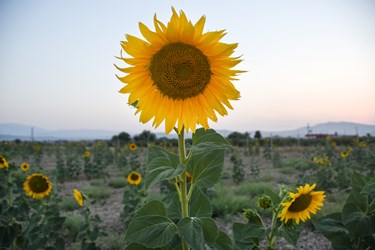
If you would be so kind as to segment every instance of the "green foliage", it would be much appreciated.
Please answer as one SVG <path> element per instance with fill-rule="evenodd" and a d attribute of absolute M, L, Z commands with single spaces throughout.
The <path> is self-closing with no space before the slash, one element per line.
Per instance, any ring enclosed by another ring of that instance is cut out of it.
<path fill-rule="evenodd" d="M 241 157 L 237 154 L 233 154 L 230 159 L 233 164 L 232 173 L 232 178 L 234 183 L 237 184 L 238 184 L 244 181 L 245 177 L 245 175 L 244 166 Z"/>
<path fill-rule="evenodd" d="M 123 146 L 129 143 L 130 141 L 131 143 L 131 137 L 128 133 L 124 132 L 120 132 L 119 134 L 112 137 L 111 139 L 112 143 L 119 146 Z"/>
<path fill-rule="evenodd" d="M 229 147 L 228 141 L 213 130 L 198 129 L 193 136 L 189 154 L 185 157 L 185 142 L 182 135 L 179 135 L 179 156 L 157 146 L 149 146 L 147 158 L 147 165 L 145 186 L 147 190 L 153 185 L 167 181 L 173 182 L 177 192 L 172 194 L 167 205 L 157 200 L 153 200 L 147 203 L 138 210 L 133 217 L 126 231 L 125 239 L 128 243 L 127 249 L 138 249 L 172 247 L 181 247 L 187 250 L 187 245 L 192 249 L 203 249 L 207 246 L 224 249 L 232 249 L 231 239 L 219 230 L 216 224 L 211 218 L 212 209 L 208 199 L 200 190 L 211 187 L 220 180 L 223 167 L 225 149 Z"/>
<path fill-rule="evenodd" d="M 94 216 L 92 215 L 89 207 L 86 207 L 81 210 L 81 214 L 84 219 L 83 223 L 81 224 L 77 238 L 80 242 L 80 246 L 82 250 L 92 250 L 101 249 L 98 245 L 98 239 L 103 236 L 106 236 L 107 234 L 99 228 L 99 224 L 101 221 L 100 217 L 97 215 Z"/>
<path fill-rule="evenodd" d="M 110 195 L 110 190 L 105 186 L 95 186 L 89 185 L 91 186 L 86 186 L 82 187 L 82 191 L 87 194 L 88 197 L 94 199 L 94 200 L 98 200 L 107 199 Z"/>
<path fill-rule="evenodd" d="M 84 218 L 80 215 L 69 215 L 71 216 L 67 216 L 64 223 L 64 227 L 66 230 L 66 231 L 68 238 L 70 238 L 72 242 L 77 240 L 76 239 L 76 238 L 80 232 L 81 226 L 84 221 Z"/>
<path fill-rule="evenodd" d="M 76 200 L 72 197 L 66 197 L 62 198 L 58 205 L 59 209 L 63 210 L 64 211 L 71 211 L 75 210 L 79 208 L 79 206 Z"/>
<path fill-rule="evenodd" d="M 108 185 L 114 188 L 122 188 L 126 186 L 127 184 L 127 182 L 125 178 L 123 177 L 114 177 L 109 180 Z"/>
<path fill-rule="evenodd" d="M 347 199 L 341 212 L 323 216 L 315 223 L 315 227 L 326 237 L 330 240 L 334 249 L 368 249 L 375 245 L 375 178 L 366 178 L 358 172 L 353 172 L 352 179 L 352 189 L 351 193 Z"/>
<path fill-rule="evenodd" d="M 234 189 L 234 194 L 237 195 L 247 195 L 253 197 L 258 196 L 269 191 L 273 191 L 274 189 L 273 185 L 269 183 L 261 182 L 249 182 L 251 183 L 246 183 L 241 185 Z"/>
<path fill-rule="evenodd" d="M 140 146 L 146 146 L 150 143 L 155 142 L 157 136 L 149 131 L 146 130 L 141 133 L 142 134 L 136 135 L 133 138 L 133 139 L 136 144 Z"/>

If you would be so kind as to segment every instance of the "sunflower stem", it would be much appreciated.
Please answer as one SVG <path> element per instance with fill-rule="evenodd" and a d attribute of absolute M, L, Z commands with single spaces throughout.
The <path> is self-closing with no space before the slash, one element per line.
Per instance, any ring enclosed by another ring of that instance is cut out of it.
<path fill-rule="evenodd" d="M 187 192 L 187 186 L 186 171 L 182 171 L 184 172 L 180 175 L 181 182 L 179 192 L 180 190 L 180 198 L 181 208 L 182 218 L 189 217 L 188 201 L 189 203 Z M 178 142 L 179 154 L 180 164 L 184 165 L 185 167 L 186 161 L 186 155 L 185 142 L 184 133 L 184 129 L 183 127 L 180 133 L 178 133 Z M 182 239 L 182 246 L 184 250 L 188 250 L 189 249 L 188 245 L 186 241 Z"/>
<path fill-rule="evenodd" d="M 275 237 L 276 229 L 277 215 L 279 210 L 274 208 L 273 211 L 272 221 L 271 226 L 270 232 L 267 238 L 268 245 L 267 249 L 269 250 L 273 250 L 274 249 L 277 238 Z"/>

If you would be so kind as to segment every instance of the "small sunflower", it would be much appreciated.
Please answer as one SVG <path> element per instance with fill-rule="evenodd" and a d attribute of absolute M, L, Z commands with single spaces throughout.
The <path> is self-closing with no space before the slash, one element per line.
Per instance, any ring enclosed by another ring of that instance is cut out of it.
<path fill-rule="evenodd" d="M 9 167 L 7 166 L 9 166 L 7 161 L 4 157 L 0 155 L 0 169 L 7 168 Z"/>
<path fill-rule="evenodd" d="M 345 158 L 349 156 L 349 152 L 348 151 L 344 151 L 340 153 L 340 156 L 343 158 Z"/>
<path fill-rule="evenodd" d="M 283 207 L 282 211 L 279 213 L 278 218 L 279 218 L 286 223 L 291 219 L 295 220 L 298 225 L 301 219 L 304 223 L 308 219 L 310 219 L 310 213 L 315 214 L 317 210 L 320 210 L 320 207 L 323 206 L 323 201 L 326 197 L 323 191 L 312 191 L 316 186 L 316 184 L 311 185 L 307 184 L 304 186 L 300 186 L 297 193 L 289 193 L 291 200 L 286 202 L 280 203 Z"/>
<path fill-rule="evenodd" d="M 82 193 L 79 190 L 75 189 L 73 191 L 74 197 L 77 202 L 80 205 L 78 206 L 83 206 L 84 200 Z"/>
<path fill-rule="evenodd" d="M 128 183 L 132 185 L 139 185 L 141 182 L 142 178 L 141 174 L 135 171 L 132 171 L 127 177 Z"/>
<path fill-rule="evenodd" d="M 177 13 L 173 7 L 170 21 L 165 25 L 154 16 L 155 31 L 150 30 L 145 24 L 139 23 L 140 31 L 146 41 L 131 35 L 126 35 L 126 41 L 121 42 L 122 49 L 131 57 L 125 59 L 122 55 L 118 58 L 131 66 L 127 68 L 120 68 L 116 66 L 120 71 L 127 74 L 123 77 L 118 77 L 126 86 L 121 89 L 120 93 L 129 94 L 128 103 L 136 107 L 136 114 L 140 113 L 140 122 L 146 123 L 153 119 L 153 126 L 157 127 L 164 121 L 166 135 L 176 126 L 179 134 L 184 127 L 186 131 L 195 132 L 197 123 L 202 125 L 205 129 L 209 128 L 208 119 L 217 122 L 217 113 L 223 116 L 227 115 L 227 108 L 233 109 L 229 101 L 239 99 L 239 92 L 232 83 L 236 76 L 243 71 L 231 69 L 241 61 L 238 57 L 231 57 L 238 44 L 228 44 L 219 41 L 225 36 L 225 30 L 213 31 L 204 33 L 205 17 L 203 16 L 194 24 L 188 20 L 184 12 Z"/>
<path fill-rule="evenodd" d="M 25 162 L 21 164 L 21 168 L 24 172 L 25 171 L 29 170 L 30 166 L 28 163 Z"/>
<path fill-rule="evenodd" d="M 27 177 L 26 180 L 23 185 L 24 190 L 28 196 L 29 196 L 35 199 L 41 199 L 49 195 L 52 189 L 52 185 L 47 176 L 46 176 L 42 174 L 32 174 Z"/>
<path fill-rule="evenodd" d="M 85 151 L 83 154 L 83 157 L 87 158 L 90 157 L 91 153 L 89 151 Z"/>
<path fill-rule="evenodd" d="M 132 143 L 128 145 L 128 148 L 132 151 L 136 151 L 138 147 L 137 146 L 136 144 Z"/>
<path fill-rule="evenodd" d="M 358 143 L 358 146 L 362 148 L 366 147 L 367 143 L 366 145 L 366 142 L 362 141 Z"/>
<path fill-rule="evenodd" d="M 34 145 L 33 148 L 34 151 L 39 152 L 41 150 L 41 146 L 39 145 Z"/>

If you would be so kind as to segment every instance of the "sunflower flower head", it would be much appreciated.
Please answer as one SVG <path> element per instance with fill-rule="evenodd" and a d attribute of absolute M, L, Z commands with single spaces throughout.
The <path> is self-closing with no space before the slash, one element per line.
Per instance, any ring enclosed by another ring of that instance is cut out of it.
<path fill-rule="evenodd" d="M 20 165 L 22 166 L 20 166 L 23 171 L 28 171 L 30 167 L 31 166 L 27 163 L 25 162 Z"/>
<path fill-rule="evenodd" d="M 362 148 L 365 148 L 367 146 L 366 142 L 362 141 L 358 143 L 358 146 Z"/>
<path fill-rule="evenodd" d="M 91 153 L 89 151 L 85 151 L 83 154 L 83 157 L 87 158 L 90 157 Z"/>
<path fill-rule="evenodd" d="M 138 148 L 136 144 L 132 143 L 131 142 L 128 146 L 128 148 L 132 151 L 136 151 Z"/>
<path fill-rule="evenodd" d="M 132 185 L 139 185 L 141 182 L 142 178 L 141 174 L 135 171 L 132 171 L 127 177 L 128 183 Z"/>
<path fill-rule="evenodd" d="M 304 222 L 308 219 L 310 219 L 310 213 L 315 214 L 317 210 L 319 210 L 323 205 L 323 201 L 326 197 L 323 191 L 312 191 L 316 186 L 316 184 L 311 185 L 307 184 L 304 186 L 300 186 L 297 193 L 289 192 L 289 201 L 284 202 L 280 204 L 282 206 L 282 210 L 277 217 L 286 224 L 289 220 L 294 219 L 297 224 L 299 224 L 300 220 Z"/>
<path fill-rule="evenodd" d="M 225 35 L 224 30 L 203 33 L 206 17 L 202 17 L 194 24 L 188 20 L 184 12 L 177 13 L 172 7 L 172 15 L 169 22 L 165 25 L 154 16 L 154 23 L 155 31 L 150 30 L 145 24 L 139 23 L 140 30 L 145 40 L 126 34 L 126 40 L 121 43 L 122 49 L 130 56 L 126 58 L 122 56 L 118 57 L 130 66 L 126 68 L 116 68 L 127 75 L 117 78 L 126 85 L 119 92 L 129 94 L 128 103 L 136 107 L 136 114 L 140 113 L 140 122 L 146 123 L 153 119 L 153 126 L 157 127 L 164 122 L 166 135 L 176 126 L 179 134 L 184 127 L 186 131 L 195 132 L 197 123 L 206 129 L 209 128 L 208 119 L 217 122 L 217 114 L 223 116 L 227 115 L 227 108 L 232 109 L 230 101 L 239 99 L 239 93 L 232 83 L 236 76 L 243 71 L 233 69 L 241 60 L 237 57 L 231 57 L 237 44 L 228 44 L 220 41 Z"/>
<path fill-rule="evenodd" d="M 0 155 L 0 169 L 8 168 L 9 165 L 5 157 L 4 157 Z"/>
<path fill-rule="evenodd" d="M 79 206 L 83 206 L 84 202 L 84 198 L 82 194 L 79 190 L 75 189 L 74 188 L 73 193 L 74 197 L 77 202 Z"/>
<path fill-rule="evenodd" d="M 27 177 L 26 180 L 23 185 L 24 190 L 28 196 L 29 196 L 35 199 L 41 199 L 47 196 L 51 193 L 52 189 L 52 185 L 47 176 L 46 176 L 42 174 L 32 174 Z"/>

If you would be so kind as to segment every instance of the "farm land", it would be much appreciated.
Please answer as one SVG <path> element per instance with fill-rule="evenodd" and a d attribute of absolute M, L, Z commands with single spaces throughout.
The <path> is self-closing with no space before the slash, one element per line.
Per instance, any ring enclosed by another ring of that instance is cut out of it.
<path fill-rule="evenodd" d="M 14 218 L 11 225 L 18 225 L 13 227 L 3 226 L 8 217 L 2 214 L 2 244 L 10 244 L 15 249 L 31 244 L 33 237 L 46 249 L 60 244 L 65 249 L 82 249 L 82 242 L 94 249 L 123 249 L 126 244 L 124 236 L 127 226 L 137 208 L 148 201 L 155 199 L 170 199 L 169 195 L 174 186 L 170 182 L 165 181 L 145 191 L 144 184 L 147 162 L 147 145 L 154 145 L 165 149 L 173 153 L 177 153 L 177 140 L 164 138 L 157 139 L 152 133 L 146 131 L 135 137 L 119 135 L 107 141 L 65 141 L 49 142 L 5 141 L 0 144 L 0 154 L 9 162 L 9 171 L 13 169 L 11 177 L 2 174 L 2 210 L 10 213 L 3 200 L 11 200 L 13 205 L 24 214 Z M 333 249 L 329 240 L 316 229 L 315 223 L 320 217 L 341 211 L 352 189 L 352 172 L 360 173 L 366 178 L 373 178 L 375 169 L 375 137 L 342 137 L 314 139 L 279 138 L 250 138 L 247 134 L 233 133 L 226 138 L 234 146 L 226 151 L 224 166 L 220 181 L 213 187 L 204 191 L 212 206 L 212 215 L 219 227 L 232 237 L 232 223 L 245 221 L 243 214 L 245 208 L 259 209 L 258 198 L 270 190 L 278 194 L 281 186 L 291 190 L 306 183 L 316 184 L 316 190 L 323 191 L 327 197 L 321 210 L 301 227 L 301 234 L 295 247 L 284 239 L 278 239 L 277 249 Z M 27 176 L 35 173 L 40 173 L 48 177 L 52 185 L 51 195 L 39 200 L 28 197 L 22 189 Z M 75 199 L 73 193 L 74 188 L 82 192 L 85 205 L 81 207 Z M 260 213 L 265 219 L 265 223 L 271 223 L 271 213 L 263 209 Z M 128 178 L 133 170 L 140 175 L 133 184 Z M 25 162 L 29 165 L 28 170 L 23 170 L 19 167 Z M 9 184 L 9 177 L 14 181 Z M 12 243 L 5 241 L 11 238 Z M 49 228 L 43 228 L 44 223 Z M 45 205 L 42 210 L 41 204 Z"/>

